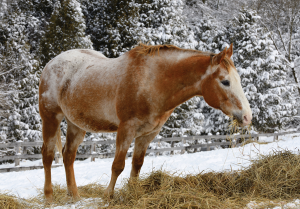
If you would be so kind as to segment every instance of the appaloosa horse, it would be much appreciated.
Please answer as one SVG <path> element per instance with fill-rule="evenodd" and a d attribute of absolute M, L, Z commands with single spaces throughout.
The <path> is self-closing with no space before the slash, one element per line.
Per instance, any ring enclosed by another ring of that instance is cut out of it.
<path fill-rule="evenodd" d="M 92 50 L 82 49 L 77 49 L 64 52 L 53 59 L 47 64 L 41 76 L 39 90 L 39 107 L 42 120 L 43 144 L 42 151 L 45 174 L 45 182 L 44 189 L 46 200 L 51 202 L 53 191 L 51 181 L 51 165 L 54 158 L 55 143 L 60 144 L 60 123 L 64 117 L 68 122 L 66 142 L 62 152 L 66 175 L 68 194 L 75 198 L 79 197 L 75 179 L 73 165 L 78 147 L 83 140 L 86 132 L 117 132 L 115 157 L 112 166 L 112 172 L 110 184 L 106 190 L 106 195 L 112 195 L 117 178 L 124 169 L 126 153 L 131 143 L 135 137 L 135 146 L 132 161 L 131 177 L 137 177 L 141 168 L 148 145 L 159 132 L 175 107 L 196 95 L 203 96 L 206 102 L 211 106 L 222 111 L 227 115 L 235 117 L 243 127 L 251 122 L 252 116 L 251 109 L 242 89 L 239 76 L 231 59 L 233 51 L 232 45 L 218 54 L 184 49 L 169 45 L 150 46 L 141 44 L 118 58 L 112 59 L 107 58 L 100 53 Z"/>

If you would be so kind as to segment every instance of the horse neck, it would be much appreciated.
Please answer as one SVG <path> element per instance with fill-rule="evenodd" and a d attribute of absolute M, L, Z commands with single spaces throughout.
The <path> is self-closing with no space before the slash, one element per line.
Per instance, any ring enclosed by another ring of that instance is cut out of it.
<path fill-rule="evenodd" d="M 162 72 L 159 83 L 159 90 L 163 95 L 164 106 L 166 111 L 173 109 L 177 106 L 191 98 L 197 95 L 201 96 L 201 81 L 202 77 L 206 72 L 210 64 L 210 56 L 205 56 L 193 54 L 185 58 L 179 59 L 179 61 L 175 62 L 171 59 L 163 60 L 163 69 L 158 69 Z"/>

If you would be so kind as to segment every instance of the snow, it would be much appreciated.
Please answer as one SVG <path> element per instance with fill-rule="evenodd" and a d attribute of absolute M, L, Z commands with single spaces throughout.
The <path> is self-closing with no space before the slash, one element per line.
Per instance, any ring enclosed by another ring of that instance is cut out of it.
<path fill-rule="evenodd" d="M 294 208 L 296 209 L 300 207 L 300 200 L 298 199 L 297 199 L 293 201 L 285 204 L 285 202 L 282 202 L 276 205 L 280 205 L 273 208 L 274 209 L 294 209 Z M 259 208 L 263 208 L 264 205 L 265 205 L 264 209 L 265 207 L 266 209 L 265 203 L 256 203 L 255 201 L 251 201 L 251 202 L 247 204 L 247 208 L 251 209 L 254 208 L 252 209 Z M 270 201 L 270 203 L 275 203 L 272 201 Z"/>
<path fill-rule="evenodd" d="M 250 165 L 250 160 L 256 158 L 261 154 L 265 155 L 271 153 L 276 150 L 283 150 L 287 149 L 297 153 L 300 146 L 300 134 L 292 134 L 294 135 L 281 136 L 278 141 L 273 142 L 273 137 L 260 137 L 260 142 L 267 142 L 267 144 L 250 143 L 243 147 L 226 149 L 218 149 L 206 152 L 201 152 L 190 154 L 186 153 L 182 155 L 146 156 L 140 175 L 147 175 L 152 171 L 162 169 L 173 173 L 175 172 L 182 175 L 195 174 L 202 172 L 215 171 L 237 170 Z M 18 196 L 22 198 L 29 198 L 37 195 L 39 191 L 43 190 L 44 178 L 44 170 L 41 169 L 27 171 L 3 173 L 0 174 L 0 193 L 7 192 Z M 77 185 L 82 186 L 91 183 L 97 183 L 103 185 L 108 185 L 111 173 L 112 158 L 106 159 L 100 159 L 96 158 L 95 162 L 91 162 L 90 158 L 83 161 L 76 161 L 74 166 Z M 66 185 L 65 173 L 64 166 L 52 168 L 52 182 L 55 184 Z M 123 180 L 130 176 L 131 162 L 131 158 L 127 158 L 124 170 L 118 179 L 116 187 L 120 187 Z M 43 165 L 41 160 L 35 161 L 21 161 L 21 166 Z M 13 167 L 13 164 L 3 164 L 0 168 L 7 167 Z"/>
<path fill-rule="evenodd" d="M 78 27 L 80 36 L 74 39 L 83 48 L 92 48 L 91 38 L 95 42 L 103 41 L 105 48 L 97 49 L 105 52 L 112 47 L 110 56 L 118 56 L 131 48 L 126 46 L 141 41 L 152 45 L 168 43 L 185 48 L 194 48 L 205 51 L 219 52 L 234 41 L 235 51 L 234 60 L 242 77 L 242 81 L 247 97 L 251 102 L 252 110 L 260 125 L 268 118 L 276 121 L 270 127 L 279 123 L 284 125 L 288 124 L 297 112 L 296 98 L 288 95 L 299 95 L 293 89 L 287 78 L 289 67 L 295 67 L 296 75 L 300 79 L 300 56 L 294 52 L 299 44 L 295 42 L 292 49 L 292 61 L 289 66 L 285 64 L 284 57 L 280 58 L 278 54 L 285 54 L 279 46 L 280 53 L 276 51 L 268 33 L 265 33 L 255 19 L 260 18 L 252 11 L 241 15 L 245 23 L 236 18 L 239 25 L 232 27 L 227 21 L 237 15 L 241 7 L 241 1 L 219 1 L 216 11 L 214 0 L 204 3 L 200 1 L 187 7 L 187 1 L 177 0 L 156 1 L 143 4 L 151 9 L 140 15 L 143 20 L 132 19 L 124 22 L 129 23 L 130 27 L 123 27 L 129 30 L 127 42 L 122 43 L 123 32 L 117 27 L 109 31 L 102 23 L 94 20 L 101 20 L 103 13 L 93 10 L 96 16 L 85 15 L 87 20 L 95 22 L 88 27 L 95 32 L 91 36 L 85 35 L 85 19 L 82 13 L 85 9 L 80 7 L 80 1 L 72 0 L 69 7 L 74 9 L 72 16 L 74 21 L 79 23 Z M 26 98 L 12 89 L 4 93 L 13 96 L 13 110 L 6 109 L 11 112 L 9 120 L 1 120 L 0 141 L 15 140 L 33 141 L 41 139 L 41 126 L 38 111 L 37 99 L 39 72 L 31 74 L 38 62 L 33 58 L 41 55 L 37 52 L 29 53 L 29 47 L 38 48 L 39 41 L 36 36 L 44 33 L 46 29 L 40 29 L 43 20 L 38 17 L 29 16 L 19 13 L 11 13 L 7 21 L 1 20 L 2 28 L 6 28 L 10 38 L 11 46 L 7 43 L 14 51 L 13 56 L 4 58 L 9 61 L 2 62 L 7 70 L 0 75 L 5 76 L 9 74 L 13 81 L 9 85 L 22 87 L 21 92 L 25 92 Z M 219 171 L 231 169 L 238 169 L 242 166 L 249 166 L 249 158 L 255 158 L 260 153 L 266 154 L 273 149 L 282 149 L 282 144 L 289 149 L 295 150 L 298 145 L 291 137 L 284 137 L 283 141 L 265 145 L 253 144 L 240 148 L 171 156 L 161 156 L 151 155 L 146 158 L 142 173 L 147 174 L 153 169 L 164 169 L 181 173 L 196 173 L 202 170 L 212 170 Z M 203 99 L 199 101 L 194 98 L 186 102 L 189 110 L 176 108 L 177 112 L 173 114 L 174 120 L 169 120 L 161 133 L 161 137 L 178 136 L 215 132 L 224 130 L 229 120 L 217 110 L 209 110 Z M 38 194 L 37 189 L 43 189 L 44 175 L 42 170 L 0 174 L 0 191 L 8 191 L 21 197 L 27 198 Z M 96 182 L 100 184 L 107 184 L 110 178 L 110 170 L 113 159 L 96 159 L 96 163 L 88 160 L 75 162 L 75 172 L 78 185 L 84 185 L 91 182 Z M 65 178 L 64 167 L 52 169 L 54 183 L 65 185 Z M 85 140 L 104 140 L 114 138 L 114 134 L 97 135 L 92 134 Z M 118 187 L 123 179 L 129 177 L 131 158 L 126 160 L 126 167 L 118 182 Z M 20 166 L 42 165 L 42 160 L 36 161 L 22 161 Z M 2 0 L 1 18 L 7 7 L 6 0 Z M 111 34 L 113 38 L 102 38 L 100 31 Z M 105 3 L 93 3 L 90 7 L 94 9 Z M 113 45 L 109 44 L 109 39 L 114 39 L 118 43 Z M 60 13 L 57 9 L 63 6 L 56 4 L 56 9 L 53 14 Z M 20 78 L 17 69 L 24 69 Z M 14 164 L 7 164 L 0 167 L 14 167 Z M 261 14 L 263 22 L 268 20 L 265 15 Z M 117 19 L 112 12 L 112 18 L 105 17 L 112 20 Z M 63 133 L 66 129 L 66 123 L 63 123 Z M 16 131 L 11 129 L 12 125 L 17 127 Z M 284 43 L 288 40 L 283 33 Z M 137 8 L 133 3 L 129 8 Z M 272 142 L 271 138 L 262 139 Z M 283 24 L 283 30 L 289 24 Z M 271 101 L 275 101 L 279 105 L 274 105 Z M 13 148 L 5 151 L 13 152 Z M 6 53 L 8 48 L 2 48 Z M 82 153 L 87 152 L 82 147 Z M 58 31 L 62 29 L 56 25 Z M 3 79 L 10 80 L 8 76 Z M 288 145 L 291 140 L 293 145 Z M 108 150 L 114 149 L 109 146 Z M 132 13 L 130 9 L 126 12 Z M 13 66 L 7 65 L 11 62 Z"/>

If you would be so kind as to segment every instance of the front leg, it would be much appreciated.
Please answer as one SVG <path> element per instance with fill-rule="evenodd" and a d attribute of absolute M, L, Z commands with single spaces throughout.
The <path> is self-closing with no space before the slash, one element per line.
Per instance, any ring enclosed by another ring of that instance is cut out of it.
<path fill-rule="evenodd" d="M 145 155 L 148 147 L 150 143 L 155 137 L 159 132 L 161 130 L 157 131 L 145 136 L 141 136 L 137 138 L 136 137 L 134 151 L 132 162 L 132 167 L 131 171 L 130 178 L 133 178 L 138 177 L 140 170 L 143 164 Z"/>
<path fill-rule="evenodd" d="M 126 155 L 131 143 L 133 140 L 135 136 L 135 126 L 131 125 L 129 121 L 128 123 L 120 123 L 117 133 L 115 157 L 112 166 L 112 171 L 111 180 L 109 184 L 109 185 L 105 191 L 105 195 L 110 197 L 113 195 L 114 191 L 115 184 L 119 175 L 120 175 L 123 170 L 125 166 L 125 161 Z"/>

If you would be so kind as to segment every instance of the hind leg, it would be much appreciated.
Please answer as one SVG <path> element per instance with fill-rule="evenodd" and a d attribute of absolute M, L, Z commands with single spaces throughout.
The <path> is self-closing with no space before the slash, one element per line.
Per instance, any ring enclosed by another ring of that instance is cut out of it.
<path fill-rule="evenodd" d="M 57 139 L 57 131 L 58 133 L 60 127 L 60 123 L 63 117 L 63 115 L 62 114 L 50 113 L 48 111 L 47 115 L 45 114 L 41 114 L 42 120 L 42 129 L 43 141 L 42 152 L 44 169 L 45 177 L 44 192 L 47 202 L 51 202 L 52 200 L 53 192 L 51 180 L 51 167 L 54 157 L 54 151 Z"/>
<path fill-rule="evenodd" d="M 132 160 L 132 167 L 131 171 L 130 178 L 133 178 L 138 177 L 140 170 L 143 164 L 145 155 L 148 147 L 150 143 L 155 137 L 159 132 L 158 130 L 157 132 L 155 132 L 145 136 L 143 136 L 136 138 L 135 143 L 134 152 Z"/>
<path fill-rule="evenodd" d="M 68 124 L 67 131 L 66 143 L 63 149 L 63 160 L 65 168 L 67 185 L 68 193 L 68 195 L 72 196 L 74 199 L 78 199 L 80 196 L 79 197 L 77 186 L 75 180 L 74 168 L 73 165 L 75 160 L 76 154 L 78 147 L 83 140 L 86 132 L 83 130 L 74 125 L 73 123 L 68 120 L 67 121 Z"/>

